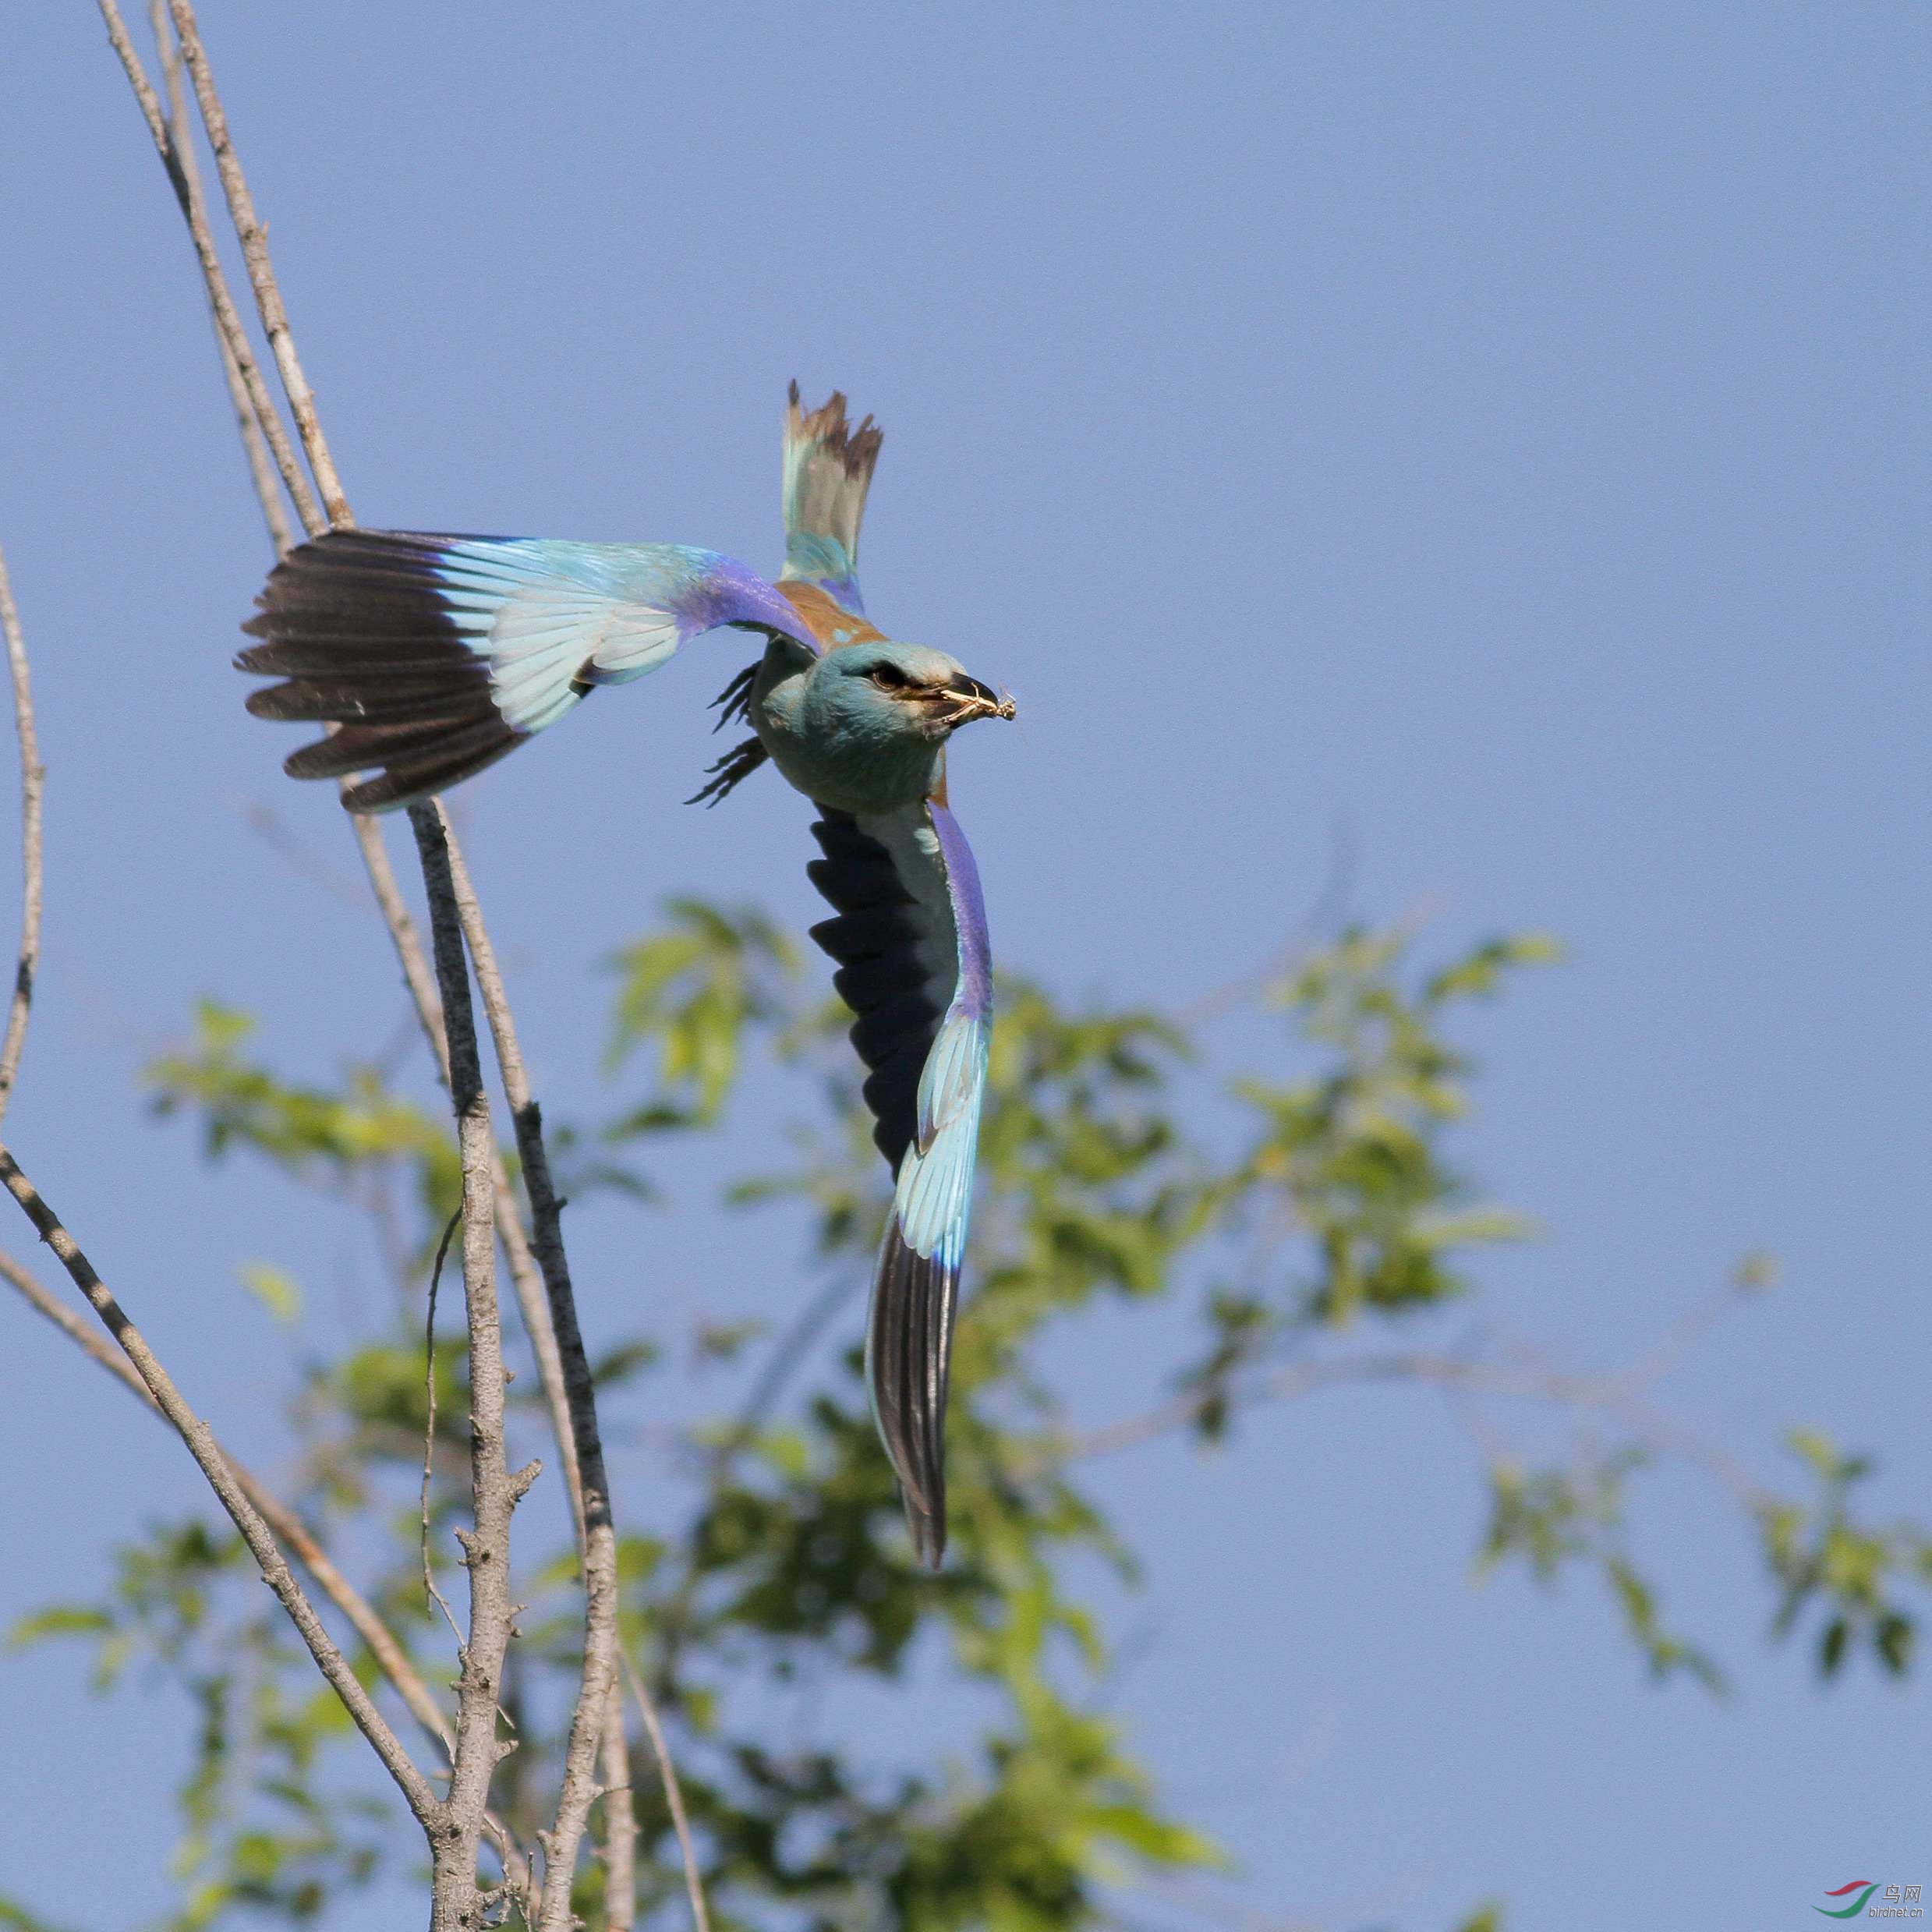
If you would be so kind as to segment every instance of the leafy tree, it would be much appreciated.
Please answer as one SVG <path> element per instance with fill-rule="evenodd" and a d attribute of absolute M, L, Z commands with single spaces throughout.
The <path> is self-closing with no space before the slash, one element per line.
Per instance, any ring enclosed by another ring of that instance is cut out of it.
<path fill-rule="evenodd" d="M 1110 1643 L 1091 1583 L 1095 1558 L 1131 1585 L 1134 1552 L 1082 1481 L 1090 1458 L 1157 1434 L 1224 1441 L 1254 1405 L 1365 1379 L 1541 1399 L 1576 1423 L 1573 1454 L 1543 1465 L 1497 1455 L 1474 1560 L 1600 1577 L 1646 1668 L 1722 1691 L 1711 1653 L 1670 1626 L 1636 1546 L 1631 1505 L 1657 1460 L 1689 1455 L 1730 1473 L 1716 1493 L 1756 1527 L 1779 1633 L 1805 1629 L 1821 1672 L 1910 1667 L 1916 1592 L 1932 1579 L 1932 1540 L 1913 1526 L 1871 1527 L 1854 1507 L 1869 1463 L 1809 1432 L 1792 1438 L 1813 1488 L 1785 1497 L 1736 1477 L 1729 1458 L 1658 1425 L 1646 1374 L 1533 1374 L 1495 1356 L 1445 1353 L 1410 1339 L 1420 1316 L 1479 1295 L 1484 1252 L 1527 1232 L 1455 1159 L 1475 1069 L 1455 1042 L 1458 1012 L 1557 956 L 1544 936 L 1504 937 L 1432 966 L 1407 932 L 1350 930 L 1279 971 L 1261 997 L 1279 1030 L 1259 1063 L 1216 1070 L 1195 1028 L 1171 1015 L 1067 1003 L 1024 979 L 1003 987 L 985 1116 L 970 1318 L 960 1329 L 950 1430 L 954 1549 L 939 1576 L 915 1566 L 866 1407 L 857 1353 L 823 1339 L 865 1278 L 887 1199 L 834 1007 L 814 1000 L 798 944 L 760 915 L 685 900 L 611 960 L 613 1110 L 554 1133 L 567 1192 L 607 1191 L 649 1213 L 653 1159 L 673 1141 L 717 1131 L 748 1064 L 766 1066 L 798 1107 L 786 1165 L 729 1180 L 723 1198 L 744 1215 L 790 1201 L 810 1217 L 798 1276 L 823 1276 L 784 1328 L 721 1325 L 697 1338 L 717 1370 L 660 1459 L 676 1504 L 629 1524 L 621 1550 L 625 1642 L 664 1714 L 715 1924 L 1063 1932 L 1111 1923 L 1138 1883 L 1219 1870 L 1222 1854 L 1173 1810 L 1098 1704 Z M 465 1511 L 464 1350 L 437 1339 L 433 1430 L 423 1369 L 423 1295 L 458 1187 L 447 1128 L 387 1068 L 361 1060 L 326 1085 L 298 1083 L 264 1061 L 246 1014 L 211 1002 L 145 1076 L 158 1115 L 195 1123 L 212 1161 L 254 1161 L 367 1226 L 366 1266 L 389 1279 L 393 1318 L 331 1353 L 300 1322 L 299 1256 L 248 1262 L 239 1282 L 288 1323 L 294 1502 L 317 1538 L 356 1570 L 430 1683 L 448 1679 L 450 1644 L 425 1592 L 418 1493 L 428 1429 L 427 1546 L 441 1548 Z M 370 1796 L 349 1721 L 261 1593 L 233 1533 L 201 1518 L 164 1524 L 116 1554 L 114 1586 L 101 1601 L 52 1605 L 18 1626 L 16 1644 L 86 1644 L 104 1691 L 138 1663 L 185 1686 L 200 1721 L 184 1746 L 174 1932 L 224 1925 L 310 1923 L 406 1852 L 393 1795 Z M 804 1689 L 900 1677 L 915 1654 L 944 1663 L 979 1718 L 971 1751 L 944 1757 L 908 1733 L 890 1755 L 777 1746 L 772 1714 Z M 498 1809 L 513 1835 L 539 1829 L 542 1765 L 559 1750 L 582 1629 L 567 1598 L 577 1559 L 567 1546 L 536 1574 L 505 1704 L 521 1744 L 500 1775 Z M 1142 1412 L 1081 1429 L 1039 1359 L 1050 1329 L 1178 1301 L 1192 1338 Z M 640 1774 L 630 1797 L 642 1847 L 637 1908 L 646 1922 L 674 1923 L 688 1908 L 665 1793 Z M 643 1328 L 598 1365 L 607 1414 L 659 1413 L 676 1336 Z M 614 1923 L 594 1868 L 575 1903 L 589 1923 Z M 1760 1293 L 1768 1268 L 1750 1259 L 1718 1298 Z M 1484 1906 L 1463 1932 L 1499 1932 L 1500 1909 Z M 16 1901 L 0 1923 L 49 1927 Z"/>

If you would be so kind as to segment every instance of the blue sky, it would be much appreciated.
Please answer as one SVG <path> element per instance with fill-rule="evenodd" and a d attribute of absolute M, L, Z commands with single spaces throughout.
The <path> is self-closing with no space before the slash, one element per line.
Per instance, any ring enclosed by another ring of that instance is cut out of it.
<path fill-rule="evenodd" d="M 775 563 L 778 415 L 786 380 L 844 388 L 888 430 L 865 554 L 873 611 L 1018 694 L 1022 725 L 961 744 L 954 801 L 980 855 L 1000 955 L 1070 992 L 1180 1003 L 1250 968 L 1316 900 L 1343 838 L 1357 912 L 1432 911 L 1441 944 L 1515 925 L 1559 932 L 1572 957 L 1469 1028 L 1487 1068 L 1469 1160 L 1546 1233 L 1489 1272 L 1501 1315 L 1575 1361 L 1619 1361 L 1757 1246 L 1782 1258 L 1783 1284 L 1672 1379 L 1672 1407 L 1781 1477 L 1777 1434 L 1805 1420 L 1877 1451 L 1879 1512 L 1927 1512 L 1928 900 L 1924 12 L 1906 5 L 503 8 L 206 5 L 203 23 L 351 500 L 370 524 L 700 543 Z M 1389 1392 L 1332 1397 L 1264 1418 L 1225 1456 L 1152 1449 L 1096 1475 L 1150 1567 L 1120 1708 L 1174 1800 L 1243 1860 L 1238 1896 L 1276 1917 L 1427 1928 L 1496 1893 L 1522 1928 L 1785 1925 L 1853 1873 L 1930 1884 L 1924 1696 L 1855 1675 L 1827 1693 L 1796 1652 L 1770 1649 L 1752 1553 L 1687 1479 L 1658 1485 L 1644 1541 L 1680 1622 L 1718 1642 L 1741 1693 L 1729 1707 L 1645 1684 L 1592 1594 L 1467 1583 L 1481 1504 L 1463 1438 L 1432 1404 Z M 0 527 L 34 651 L 51 796 L 46 975 L 9 1140 L 225 1435 L 271 1461 L 281 1340 L 232 1283 L 237 1260 L 269 1253 L 324 1280 L 345 1264 L 338 1226 L 148 1123 L 132 1076 L 205 990 L 256 1006 L 284 1063 L 320 1074 L 400 1014 L 380 929 L 283 865 L 246 823 L 255 801 L 347 863 L 333 799 L 278 778 L 282 739 L 244 715 L 228 659 L 264 560 L 184 238 L 97 18 L 76 0 L 12 30 L 1 122 Z M 481 780 L 464 801 L 472 856 L 550 1109 L 602 1104 L 595 961 L 678 889 L 755 897 L 794 924 L 812 917 L 803 805 L 767 784 L 706 816 L 679 807 L 710 751 L 703 706 L 736 660 L 678 664 Z M 87 1927 L 122 1926 L 157 1908 L 180 1711 L 162 1694 L 90 1704 L 77 1658 L 0 1659 L 0 1882 Z M 2 1615 L 90 1583 L 106 1541 L 195 1499 L 187 1461 L 26 1312 L 0 1305 L 10 1381 Z M 697 1213 L 656 1224 L 647 1271 L 672 1310 L 693 1308 L 718 1230 Z M 1159 1366 L 1130 1339 L 1070 1366 L 1095 1419 L 1134 1405 Z M 616 1216 L 592 1227 L 579 1272 L 639 1277 Z"/>

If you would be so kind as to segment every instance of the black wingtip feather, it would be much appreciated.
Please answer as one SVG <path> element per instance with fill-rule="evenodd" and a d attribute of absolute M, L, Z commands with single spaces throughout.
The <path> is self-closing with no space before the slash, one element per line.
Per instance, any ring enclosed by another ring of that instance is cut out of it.
<path fill-rule="evenodd" d="M 939 1568 L 946 1545 L 947 1514 L 944 1465 L 944 1431 L 957 1271 L 936 1258 L 923 1258 L 904 1244 L 895 1216 L 882 1248 L 869 1310 L 867 1362 L 875 1414 L 899 1484 L 916 1555 L 929 1568 Z"/>
<path fill-rule="evenodd" d="M 511 748 L 519 737 L 491 707 L 488 716 L 439 716 L 423 722 L 345 725 L 331 734 L 300 748 L 285 760 L 284 771 L 294 778 L 339 777 L 357 771 L 453 760 L 487 752 L 498 755 Z"/>
<path fill-rule="evenodd" d="M 246 702 L 251 713 L 268 719 L 324 723 L 340 728 L 291 755 L 283 767 L 292 777 L 313 778 L 375 773 L 345 790 L 342 802 L 352 812 L 385 811 L 444 790 L 502 758 L 528 736 L 506 723 L 493 701 L 487 666 L 451 624 L 436 567 L 449 539 L 349 529 L 330 533 L 292 551 L 271 573 L 243 632 L 261 641 L 236 654 L 237 669 L 285 681 L 253 692 Z"/>
<path fill-rule="evenodd" d="M 487 768 L 514 749 L 522 738 L 512 734 L 508 740 L 465 756 L 391 766 L 378 776 L 345 789 L 341 799 L 345 808 L 353 813 L 374 814 L 410 805 L 448 790 Z"/>

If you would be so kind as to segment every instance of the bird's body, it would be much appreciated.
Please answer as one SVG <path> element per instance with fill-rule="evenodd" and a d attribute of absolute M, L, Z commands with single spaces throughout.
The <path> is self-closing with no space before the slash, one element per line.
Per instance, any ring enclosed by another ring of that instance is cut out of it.
<path fill-rule="evenodd" d="M 807 870 L 835 912 L 812 935 L 838 964 L 834 984 L 852 1011 L 876 1141 L 897 1177 L 894 1202 L 875 1277 L 866 1350 L 873 1405 L 921 1556 L 936 1563 L 944 1544 L 943 1420 L 953 1314 L 968 1218 L 991 1014 L 989 948 L 976 867 L 945 800 L 944 746 L 960 724 L 1014 710 L 943 652 L 888 639 L 865 617 L 856 576 L 859 525 L 881 436 L 869 422 L 848 429 L 841 396 L 808 414 L 793 387 L 784 448 L 785 568 L 773 581 L 717 553 L 685 547 L 336 531 L 291 552 L 270 575 L 239 667 L 282 678 L 249 699 L 258 716 L 326 721 L 334 729 L 285 761 L 295 777 L 366 776 L 343 789 L 349 809 L 385 811 L 459 784 L 566 714 L 600 686 L 642 678 L 699 634 L 726 627 L 763 635 L 766 649 L 718 700 L 725 720 L 741 717 L 753 734 L 720 760 L 699 797 L 714 804 L 766 761 L 819 808 L 819 858 Z"/>

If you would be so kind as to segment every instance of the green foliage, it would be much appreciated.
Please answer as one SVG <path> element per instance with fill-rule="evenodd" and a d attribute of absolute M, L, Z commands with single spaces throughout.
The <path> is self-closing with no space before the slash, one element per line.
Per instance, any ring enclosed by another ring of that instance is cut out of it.
<path fill-rule="evenodd" d="M 98 1604 L 64 1606 L 23 1619 L 9 1635 L 16 1647 L 76 1640 L 93 1647 L 96 1685 L 106 1689 L 137 1662 L 168 1676 L 186 1693 L 196 1719 L 177 1798 L 182 1828 L 172 1862 L 178 1902 L 153 1932 L 202 1932 L 249 1907 L 292 1926 L 311 1923 L 332 1898 L 367 1882 L 395 1839 L 389 1810 L 330 1775 L 322 1760 L 347 1734 L 347 1720 L 333 1693 L 320 1685 L 278 1610 L 232 1587 L 253 1573 L 238 1539 L 192 1521 L 154 1527 L 143 1541 L 119 1549 L 109 1595 Z M 23 1911 L 0 1907 L 0 1925 L 42 1926 Z"/>
<path fill-rule="evenodd" d="M 761 914 L 745 908 L 730 914 L 693 897 L 671 901 L 669 928 L 625 946 L 607 964 L 620 976 L 607 1063 L 614 1070 L 646 1045 L 657 1048 L 660 1095 L 616 1125 L 619 1133 L 658 1130 L 715 1121 L 738 1071 L 742 1040 L 748 1026 L 770 1021 L 784 1012 L 787 983 L 798 971 L 796 946 Z"/>
<path fill-rule="evenodd" d="M 375 1160 L 390 1160 L 414 1169 L 423 1181 L 425 1205 L 444 1215 L 460 1191 L 460 1178 L 446 1122 L 419 1106 L 391 1098 L 373 1067 L 351 1067 L 339 1092 L 303 1087 L 284 1081 L 246 1057 L 243 1051 L 257 1029 L 250 1016 L 205 1000 L 197 1006 L 195 1034 L 185 1049 L 154 1062 L 147 1076 L 161 1115 L 190 1109 L 200 1116 L 210 1155 L 221 1155 L 238 1144 L 246 1145 L 300 1177 L 324 1166 L 344 1173 Z"/>
<path fill-rule="evenodd" d="M 1177 1816 L 1101 1706 L 1110 1644 L 1088 1594 L 1096 1561 L 1131 1581 L 1134 1555 L 1079 1481 L 1085 1455 L 1164 1431 L 1225 1438 L 1251 1404 L 1353 1378 L 1449 1383 L 1476 1401 L 1498 1364 L 1412 1346 L 1432 1315 L 1476 1293 L 1483 1251 L 1528 1231 L 1523 1218 L 1491 1205 L 1450 1156 L 1474 1071 L 1452 1036 L 1460 1010 L 1556 954 L 1545 937 L 1500 938 L 1426 966 L 1407 933 L 1352 932 L 1300 961 L 1269 994 L 1283 1031 L 1260 1063 L 1219 1072 L 1190 1030 L 1155 1012 L 1067 1004 L 1025 980 L 1003 985 L 982 1129 L 971 1318 L 959 1329 L 949 1434 L 954 1545 L 940 1575 L 916 1567 L 869 1414 L 857 1351 L 826 1343 L 850 1335 L 888 1196 L 837 1010 L 801 996 L 796 946 L 758 915 L 679 901 L 665 925 L 617 954 L 610 1072 L 646 1082 L 602 1120 L 557 1127 L 561 1166 L 636 1194 L 649 1177 L 582 1155 L 593 1148 L 643 1152 L 720 1120 L 753 1060 L 800 1109 L 785 1164 L 724 1181 L 721 1198 L 741 1213 L 787 1201 L 810 1215 L 808 1266 L 827 1283 L 777 1326 L 717 1317 L 691 1337 L 635 1334 L 599 1364 L 609 1435 L 623 1438 L 629 1384 L 682 1350 L 679 1436 L 620 1548 L 623 1634 L 671 1725 L 718 1927 L 1091 1932 L 1109 1920 L 1106 1896 L 1152 1875 L 1215 1866 L 1215 1849 Z M 290 1081 L 264 1062 L 245 1015 L 207 1003 L 188 1043 L 149 1070 L 158 1109 L 194 1118 L 211 1157 L 253 1156 L 367 1223 L 366 1264 L 391 1290 L 384 1324 L 331 1350 L 309 1336 L 293 1276 L 258 1261 L 242 1277 L 299 1350 L 288 1499 L 356 1572 L 432 1685 L 454 1674 L 419 1573 L 416 1491 L 424 1422 L 422 1288 L 458 1185 L 448 1120 L 360 1063 L 325 1087 Z M 187 1690 L 200 1719 L 183 1784 L 177 1928 L 306 1923 L 409 1844 L 387 1799 L 365 1809 L 356 1740 L 271 1615 L 225 1531 L 164 1527 L 123 1551 L 102 1601 L 49 1606 L 16 1629 L 15 1642 L 86 1644 L 104 1686 L 139 1661 Z M 1555 1468 L 1495 1456 L 1477 1569 L 1520 1561 L 1545 1583 L 1578 1565 L 1600 1576 L 1650 1672 L 1720 1682 L 1706 1654 L 1667 1629 L 1632 1547 L 1631 1493 L 1653 1450 L 1592 1397 L 1587 1446 Z M 1815 1613 L 1827 1673 L 1860 1647 L 1902 1672 L 1913 1628 L 1902 1592 L 1932 1581 L 1923 1536 L 1858 1527 L 1849 1499 L 1866 1466 L 1806 1436 L 1817 1502 L 1750 1502 L 1785 1629 Z M 581 1633 L 571 1551 L 518 1552 L 524 1612 L 504 1697 L 521 1742 L 498 1775 L 498 1810 L 526 1844 L 540 1826 Z M 1040 1368 L 1042 1337 L 1106 1306 L 1125 1315 L 1166 1303 L 1188 1311 L 1191 1337 L 1140 1414 L 1083 1431 Z M 973 1718 L 944 1753 L 904 1725 L 865 1753 L 776 1742 L 813 1732 L 798 1714 L 885 1690 L 916 1672 L 944 1672 Z M 436 1545 L 462 1519 L 465 1361 L 454 1311 L 437 1346 Z M 632 1798 L 642 1837 L 639 1923 L 672 1923 L 685 1910 L 669 1819 L 641 1751 Z M 538 1449 L 535 1376 L 518 1380 L 518 1426 Z M 1543 1399 L 1559 1413 L 1584 1399 L 1552 1377 Z M 670 1378 L 653 1382 L 650 1424 L 661 1429 Z M 576 1903 L 593 1914 L 600 1877 L 589 1870 Z M 1491 1905 L 1460 1932 L 1501 1932 Z"/>
<path fill-rule="evenodd" d="M 352 1064 L 334 1090 L 288 1081 L 249 1055 L 257 1025 L 250 1016 L 210 999 L 196 1006 L 193 1034 L 180 1049 L 156 1060 L 144 1074 L 158 1116 L 189 1113 L 200 1121 L 207 1154 L 214 1159 L 242 1148 L 260 1155 L 292 1178 L 338 1194 L 375 1215 L 389 1234 L 402 1205 L 396 1196 L 405 1184 L 420 1220 L 426 1253 L 461 1198 L 460 1167 L 445 1109 L 433 1109 L 395 1097 L 374 1064 Z"/>
<path fill-rule="evenodd" d="M 259 1262 L 243 1265 L 236 1272 L 243 1287 L 272 1315 L 282 1322 L 292 1324 L 299 1320 L 302 1306 L 301 1287 L 286 1271 L 271 1264 Z"/>
<path fill-rule="evenodd" d="M 1491 1516 L 1477 1558 L 1477 1573 L 1485 1574 L 1512 1556 L 1524 1560 L 1539 1583 L 1552 1585 L 1566 1567 L 1577 1563 L 1598 1569 L 1619 1609 L 1627 1633 L 1655 1679 L 1662 1680 L 1682 1670 L 1716 1695 L 1725 1690 L 1723 1675 L 1706 1652 L 1664 1627 L 1653 1587 L 1633 1561 L 1625 1538 L 1627 1478 L 1651 1460 L 1642 1449 L 1630 1446 L 1604 1459 L 1571 1468 L 1527 1471 L 1512 1463 L 1498 1463 L 1490 1470 Z"/>
<path fill-rule="evenodd" d="M 1346 1325 L 1365 1307 L 1385 1312 L 1426 1308 L 1465 1292 L 1469 1284 L 1453 1265 L 1458 1250 L 1523 1237 L 1530 1226 L 1518 1215 L 1474 1204 L 1469 1184 L 1441 1157 L 1443 1132 L 1467 1112 L 1469 1061 L 1446 1041 L 1442 1027 L 1456 1003 L 1496 993 L 1509 971 L 1558 957 L 1554 942 L 1537 935 L 1490 940 L 1406 989 L 1402 980 L 1411 944 L 1405 933 L 1354 931 L 1306 960 L 1274 989 L 1270 1003 L 1294 1014 L 1304 1039 L 1329 1050 L 1315 1070 L 1287 1085 L 1252 1077 L 1237 1089 L 1262 1117 L 1265 1129 L 1239 1172 L 1239 1188 L 1276 1226 L 1311 1236 L 1311 1265 L 1299 1286 L 1305 1311 L 1335 1325 Z"/>
<path fill-rule="evenodd" d="M 0 1932 L 70 1932 L 70 1928 L 55 1923 L 30 1911 L 4 1893 L 0 1893 Z"/>
<path fill-rule="evenodd" d="M 1830 1679 L 1863 1648 L 1888 1674 L 1902 1677 L 1913 1663 L 1916 1622 L 1898 1594 L 1903 1586 L 1932 1586 L 1932 1537 L 1909 1523 L 1879 1530 L 1859 1524 L 1852 1511 L 1852 1492 L 1873 1471 L 1870 1458 L 1842 1453 L 1819 1431 L 1800 1428 L 1788 1438 L 1789 1448 L 1808 1466 L 1817 1484 L 1818 1498 L 1810 1506 L 1767 1497 L 1757 1502 L 1757 1513 L 1766 1558 L 1782 1591 L 1772 1628 L 1781 1637 L 1797 1626 L 1809 1610 L 1818 1612 L 1817 1661 L 1821 1673 Z"/>

